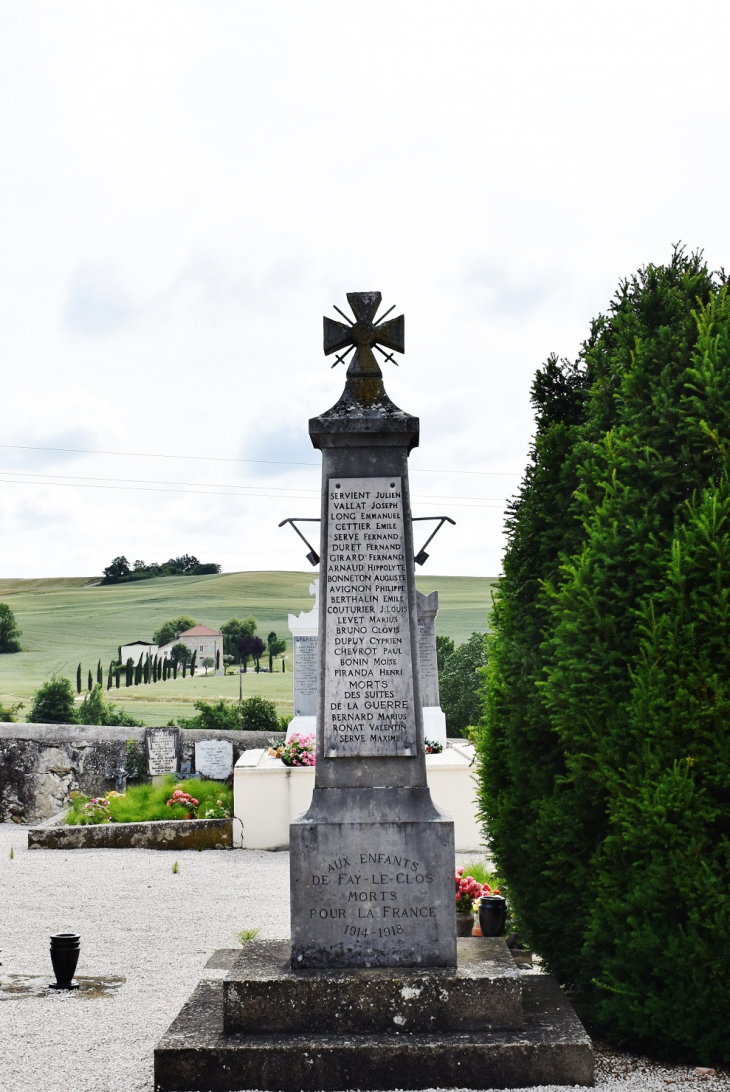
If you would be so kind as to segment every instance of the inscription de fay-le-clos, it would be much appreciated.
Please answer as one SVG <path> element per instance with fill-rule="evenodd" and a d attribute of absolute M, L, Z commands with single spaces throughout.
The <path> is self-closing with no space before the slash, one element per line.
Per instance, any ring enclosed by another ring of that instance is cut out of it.
<path fill-rule="evenodd" d="M 416 735 L 410 641 L 410 625 L 403 518 L 403 503 L 400 477 L 343 478 L 329 479 L 326 566 L 326 624 L 327 646 L 332 652 L 325 662 L 325 752 L 327 757 L 415 755 Z"/>

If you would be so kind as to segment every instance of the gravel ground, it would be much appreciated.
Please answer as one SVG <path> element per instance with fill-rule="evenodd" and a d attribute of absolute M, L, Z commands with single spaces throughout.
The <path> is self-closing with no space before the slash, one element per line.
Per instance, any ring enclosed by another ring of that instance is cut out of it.
<path fill-rule="evenodd" d="M 48 953 L 49 934 L 73 929 L 82 935 L 79 976 L 125 976 L 126 984 L 100 998 L 55 993 L 9 998 L 0 991 L 0 1091 L 12 1092 L 153 1092 L 152 1057 L 154 1046 L 202 976 L 204 964 L 215 949 L 235 947 L 238 930 L 258 927 L 261 938 L 288 936 L 288 854 L 253 851 L 218 852 L 122 850 L 26 851 L 26 829 L 8 823 L 0 826 L 0 981 L 14 974 L 52 978 Z M 680 1085 L 682 1092 L 730 1092 L 730 1073 L 699 1074 L 686 1067 L 660 1067 L 642 1059 L 601 1049 L 597 1053 L 597 1088 L 609 1092 L 673 1092 L 671 1084 Z M 176 859 L 180 872 L 171 872 Z"/>

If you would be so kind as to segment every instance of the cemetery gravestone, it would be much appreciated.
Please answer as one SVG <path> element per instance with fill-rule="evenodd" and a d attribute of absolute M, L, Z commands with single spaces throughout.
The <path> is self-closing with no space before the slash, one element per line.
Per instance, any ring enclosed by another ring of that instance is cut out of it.
<path fill-rule="evenodd" d="M 293 695 L 294 715 L 287 729 L 287 741 L 292 734 L 309 735 L 314 734 L 319 672 L 318 639 L 319 605 L 318 594 L 319 580 L 314 580 L 309 588 L 310 594 L 315 595 L 315 604 L 312 610 L 288 617 L 288 623 L 293 642 Z"/>
<path fill-rule="evenodd" d="M 178 767 L 179 741 L 179 729 L 175 727 L 148 728 L 145 734 L 148 769 L 150 776 L 155 777 L 176 772 Z"/>
<path fill-rule="evenodd" d="M 434 591 L 427 595 L 417 591 L 419 650 L 421 690 L 424 724 L 424 733 L 427 740 L 446 746 L 447 738 L 445 713 L 440 709 L 438 668 L 435 627 L 435 621 L 438 610 L 438 592 Z"/>
<path fill-rule="evenodd" d="M 203 777 L 218 781 L 225 781 L 229 776 L 233 768 L 233 745 L 230 740 L 220 739 L 206 739 L 195 742 L 195 772 Z"/>

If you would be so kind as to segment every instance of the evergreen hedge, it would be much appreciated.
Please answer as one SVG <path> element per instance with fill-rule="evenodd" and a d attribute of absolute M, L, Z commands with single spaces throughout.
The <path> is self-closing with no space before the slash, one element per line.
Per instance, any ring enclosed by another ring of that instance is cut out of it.
<path fill-rule="evenodd" d="M 694 1063 L 730 1063 L 730 994 L 726 982 L 730 953 L 730 304 L 722 274 L 711 275 L 701 257 L 676 249 L 668 266 L 646 268 L 620 285 L 606 316 L 597 319 L 575 365 L 550 358 L 532 386 L 538 424 L 529 467 L 508 518 L 509 542 L 492 618 L 485 692 L 486 712 L 480 731 L 481 808 L 501 875 L 506 877 L 521 929 L 562 981 L 577 988 L 589 1021 L 614 1041 Z"/>

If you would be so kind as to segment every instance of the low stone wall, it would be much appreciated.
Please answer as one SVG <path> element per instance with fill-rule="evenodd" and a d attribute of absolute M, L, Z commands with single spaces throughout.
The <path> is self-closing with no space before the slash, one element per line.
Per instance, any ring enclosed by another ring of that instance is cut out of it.
<path fill-rule="evenodd" d="M 28 849 L 60 849 L 65 850 L 91 848 L 141 848 L 163 850 L 176 850 L 229 849 L 233 847 L 233 819 L 193 820 L 166 820 L 131 823 L 110 823 L 82 826 L 58 825 L 28 830 Z"/>
<path fill-rule="evenodd" d="M 38 823 L 69 807 L 71 791 L 79 791 L 87 795 L 99 795 L 115 787 L 119 770 L 127 772 L 127 743 L 131 738 L 144 750 L 145 728 L 44 724 L 23 724 L 0 722 L 0 822 Z M 234 764 L 245 750 L 262 747 L 270 737 L 268 733 L 235 731 L 181 730 L 180 735 L 180 763 L 182 769 L 194 770 L 195 742 L 202 739 L 226 739 L 232 741 Z M 284 733 L 272 733 L 272 738 L 284 738 Z"/>

